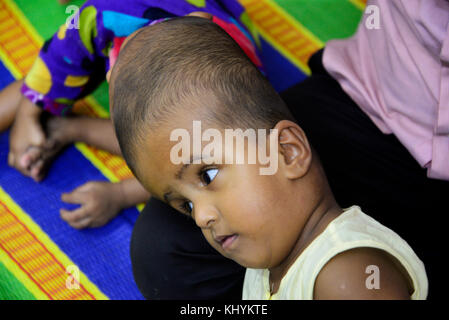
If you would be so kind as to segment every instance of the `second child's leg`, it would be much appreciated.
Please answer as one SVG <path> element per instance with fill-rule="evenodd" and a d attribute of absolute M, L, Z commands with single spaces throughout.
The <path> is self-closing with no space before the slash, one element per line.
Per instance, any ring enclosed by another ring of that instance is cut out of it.
<path fill-rule="evenodd" d="M 18 107 L 21 98 L 21 94 L 20 90 L 22 83 L 21 79 L 20 81 L 16 81 L 12 83 L 5 88 L 0 92 L 0 132 L 4 131 L 9 128 L 14 120 L 14 117 Z"/>
<path fill-rule="evenodd" d="M 57 153 L 66 145 L 76 142 L 83 142 L 100 149 L 105 150 L 117 155 L 121 154 L 117 139 L 116 139 L 112 124 L 110 120 L 106 119 L 83 117 L 50 117 L 44 125 L 47 139 L 42 149 L 39 149 L 39 158 L 32 163 L 30 171 L 33 177 L 39 177 L 39 180 L 44 177 L 46 171 Z M 30 150 L 29 153 L 31 153 L 35 150 Z"/>
<path fill-rule="evenodd" d="M 73 117 L 52 117 L 47 123 L 46 128 L 48 139 L 50 144 L 69 144 L 75 142 L 82 142 L 117 155 L 121 155 L 120 149 L 115 134 L 111 120 L 107 119 L 96 118 L 80 116 L 75 116 Z"/>

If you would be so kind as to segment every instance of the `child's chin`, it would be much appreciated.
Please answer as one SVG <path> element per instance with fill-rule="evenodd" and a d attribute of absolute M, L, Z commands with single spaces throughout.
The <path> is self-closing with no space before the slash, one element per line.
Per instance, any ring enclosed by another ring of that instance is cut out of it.
<path fill-rule="evenodd" d="M 228 257 L 230 258 L 240 265 L 246 268 L 257 269 L 263 269 L 267 268 L 267 266 L 259 261 L 252 261 L 247 258 L 235 257 Z"/>

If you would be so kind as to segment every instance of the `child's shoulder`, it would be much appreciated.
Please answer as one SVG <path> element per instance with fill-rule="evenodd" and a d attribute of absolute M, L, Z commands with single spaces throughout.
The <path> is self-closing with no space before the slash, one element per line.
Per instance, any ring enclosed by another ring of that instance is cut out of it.
<path fill-rule="evenodd" d="M 412 283 L 406 271 L 396 259 L 385 251 L 374 248 L 365 247 L 361 248 L 354 248 L 343 252 L 335 256 L 327 262 L 318 275 L 315 282 L 314 295 L 314 299 L 409 299 L 413 291 Z"/>

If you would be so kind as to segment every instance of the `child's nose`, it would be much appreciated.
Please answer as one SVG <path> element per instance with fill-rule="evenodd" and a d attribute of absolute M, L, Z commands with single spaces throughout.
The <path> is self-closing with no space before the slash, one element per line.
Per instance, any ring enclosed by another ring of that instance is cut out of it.
<path fill-rule="evenodd" d="M 213 206 L 209 204 L 204 204 L 206 205 L 197 205 L 193 208 L 195 208 L 194 215 L 195 221 L 198 226 L 203 229 L 207 229 L 212 227 L 218 220 L 219 215 L 217 209 Z"/>

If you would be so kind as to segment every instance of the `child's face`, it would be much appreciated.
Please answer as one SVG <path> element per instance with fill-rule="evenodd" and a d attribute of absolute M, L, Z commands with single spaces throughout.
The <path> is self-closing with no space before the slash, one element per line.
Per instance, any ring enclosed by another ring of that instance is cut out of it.
<path fill-rule="evenodd" d="M 291 169 L 279 150 L 279 167 L 276 173 L 271 175 L 261 175 L 258 164 L 220 164 L 195 164 L 185 165 L 181 163 L 176 165 L 171 160 L 170 151 L 179 141 L 170 141 L 170 134 L 174 129 L 185 128 L 193 137 L 192 124 L 194 118 L 191 113 L 186 112 L 177 116 L 168 125 L 151 132 L 142 147 L 137 150 L 136 167 L 140 180 L 153 196 L 160 198 L 182 213 L 191 216 L 202 231 L 208 242 L 223 255 L 234 260 L 243 266 L 255 268 L 269 268 L 280 264 L 292 250 L 307 219 L 307 212 L 313 211 L 312 204 L 307 196 L 301 194 L 301 189 L 297 187 L 297 182 L 291 180 Z M 192 149 L 189 157 L 197 158 L 198 154 L 193 154 Z M 210 142 L 202 142 L 202 149 Z M 203 125 L 203 132 L 208 128 Z"/>

